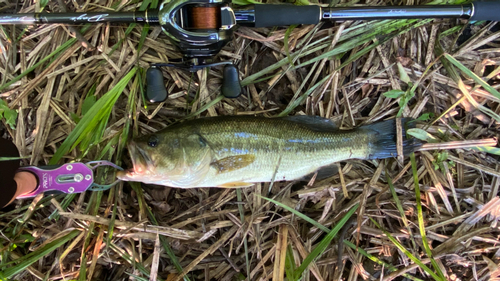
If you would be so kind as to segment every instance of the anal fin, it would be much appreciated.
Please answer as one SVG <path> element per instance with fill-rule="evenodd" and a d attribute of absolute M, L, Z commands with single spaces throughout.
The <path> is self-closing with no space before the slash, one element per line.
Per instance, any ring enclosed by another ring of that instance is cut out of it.
<path fill-rule="evenodd" d="M 253 185 L 253 183 L 241 182 L 229 182 L 218 186 L 216 187 L 223 188 L 236 188 L 249 187 Z"/>
<path fill-rule="evenodd" d="M 316 180 L 323 180 L 327 178 L 332 177 L 338 174 L 338 167 L 336 163 L 331 165 L 321 167 L 316 171 L 305 176 L 299 179 L 300 181 L 304 181 L 309 182 L 313 176 L 317 173 Z"/>

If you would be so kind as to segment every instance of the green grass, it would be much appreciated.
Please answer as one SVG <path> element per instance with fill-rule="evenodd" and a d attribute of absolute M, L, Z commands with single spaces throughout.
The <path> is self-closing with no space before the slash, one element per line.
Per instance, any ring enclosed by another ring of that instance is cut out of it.
<path fill-rule="evenodd" d="M 2 273 L 2 281 L 8 281 L 10 278 L 26 269 L 29 266 L 43 258 L 45 256 L 66 243 L 77 236 L 81 232 L 77 230 L 73 230 L 66 233 L 62 236 L 48 243 L 37 249 L 37 250 L 25 255 L 20 258 L 10 262 L 0 264 L 0 269 Z"/>
<path fill-rule="evenodd" d="M 452 56 L 448 53 L 444 54 L 444 58 L 445 58 L 461 71 L 462 73 L 471 78 L 478 84 L 494 96 L 499 99 L 500 99 L 500 92 L 498 92 L 495 88 L 491 86 L 473 72 L 466 67 Z M 498 115 L 495 115 L 494 118 L 498 118 Z"/>
<path fill-rule="evenodd" d="M 313 250 L 310 254 L 306 257 L 298 268 L 294 269 L 293 273 L 290 272 L 291 276 L 286 277 L 291 278 L 292 277 L 296 279 L 290 279 L 288 280 L 300 280 L 303 273 L 309 267 L 311 263 L 319 258 L 326 250 L 329 246 L 331 242 L 344 225 L 354 213 L 358 209 L 358 204 L 349 210 L 341 220 L 337 223 L 333 229 L 329 229 L 316 221 L 296 210 L 282 203 L 275 200 L 257 195 L 258 196 L 292 213 L 296 216 L 313 225 L 319 229 L 327 233 L 327 234 Z M 292 260 L 288 257 L 286 262 L 290 265 L 286 267 L 290 270 L 291 264 Z"/>
<path fill-rule="evenodd" d="M 138 194 L 140 208 L 146 212 L 149 219 L 155 225 L 160 225 L 151 210 L 147 205 L 142 192 L 142 189 L 138 183 L 131 183 L 131 185 Z M 183 272 L 183 269 L 179 262 L 179 261 L 169 244 L 169 242 L 164 236 L 160 236 L 160 241 L 165 251 L 169 257 L 171 262 L 173 263 L 178 272 Z M 190 281 L 190 278 L 187 276 L 183 276 L 183 280 Z"/>
<path fill-rule="evenodd" d="M 17 120 L 18 113 L 17 115 L 17 110 L 14 109 L 10 109 L 8 105 L 4 100 L 0 99 L 0 120 L 4 119 L 7 125 L 9 125 L 11 129 L 15 129 L 15 125 Z"/>
<path fill-rule="evenodd" d="M 402 220 L 403 224 L 407 230 L 411 240 L 414 252 L 417 247 L 414 239 L 413 232 L 411 229 L 410 223 L 407 218 L 404 210 L 403 205 L 397 194 L 391 178 L 389 176 L 389 172 L 386 168 L 385 174 L 386 172 L 386 179 L 388 184 L 396 206 L 398 210 Z"/>
<path fill-rule="evenodd" d="M 35 64 L 27 69 L 25 71 L 8 82 L 0 86 L 0 91 L 7 89 L 9 86 L 18 81 L 30 73 L 50 59 L 53 59 L 44 67 L 47 67 L 54 62 L 56 58 L 60 56 L 74 44 L 77 42 L 77 38 L 72 38 L 60 46 L 54 51 L 48 55 L 41 59 Z M 85 25 L 79 32 L 84 33 L 90 28 L 90 25 Z"/>
<path fill-rule="evenodd" d="M 439 280 L 443 281 L 447 279 L 443 279 L 439 276 L 431 269 L 425 265 L 422 261 L 410 252 L 394 237 L 387 231 L 380 226 L 375 220 L 371 219 L 372 223 L 377 227 L 381 229 L 384 233 L 387 238 L 402 252 L 410 259 L 415 263 L 428 274 L 435 280 Z"/>
<path fill-rule="evenodd" d="M 298 276 L 302 275 L 304 271 L 308 268 L 311 263 L 319 258 L 326 250 L 329 246 L 331 242 L 344 225 L 354 213 L 357 209 L 357 204 L 355 207 L 351 208 L 339 222 L 335 226 L 320 242 L 313 250 L 304 260 L 300 266 L 295 271 L 294 276 Z M 343 241 L 339 241 L 339 243 L 343 243 Z M 318 223 L 315 224 L 318 225 Z"/>
<path fill-rule="evenodd" d="M 425 228 L 424 218 L 421 200 L 420 187 L 418 181 L 418 177 L 417 166 L 415 157 L 415 153 L 410 153 L 410 158 L 412 166 L 412 173 L 414 182 L 415 194 L 417 205 L 418 222 L 421 238 L 422 236 L 422 244 L 428 257 L 430 258 L 432 266 L 433 266 L 434 270 L 437 274 L 432 273 L 428 271 L 426 267 L 421 267 L 436 280 L 446 280 L 441 270 L 433 256 L 432 252 L 429 245 L 430 244 L 427 238 Z"/>
<path fill-rule="evenodd" d="M 251 268 L 250 267 L 249 253 L 248 246 L 248 241 L 246 235 L 243 239 L 244 246 L 245 258 L 246 271 L 250 273 Z M 241 204 L 237 206 L 240 214 L 240 220 L 242 225 L 245 226 L 245 220 L 244 209 L 242 205 Z M 241 189 L 237 189 L 236 191 L 237 197 L 238 202 L 243 202 L 242 193 Z"/>
<path fill-rule="evenodd" d="M 113 107 L 116 101 L 122 93 L 125 87 L 126 87 L 138 69 L 134 68 L 126 75 L 108 92 L 101 97 L 88 111 L 86 115 L 82 117 L 82 118 L 73 131 L 71 132 L 58 149 L 52 158 L 49 164 L 52 165 L 57 164 L 60 159 L 79 144 L 90 135 L 93 136 L 93 144 L 99 143 L 101 139 Z M 86 151 L 91 145 L 88 141 L 85 145 L 80 147 L 80 151 Z"/>
<path fill-rule="evenodd" d="M 496 155 L 500 155 L 500 148 L 494 147 L 475 147 L 471 149 L 473 149 L 480 152 L 485 152 Z"/>
<path fill-rule="evenodd" d="M 46 197 L 34 206 L 25 205 L 11 212 L 0 214 L 0 218 L 7 220 L 2 233 L 14 242 L 2 241 L 2 246 L 8 246 L 13 252 L 25 254 L 20 259 L 12 260 L 8 251 L 3 251 L 0 266 L 0 280 L 6 280 L 25 270 L 29 266 L 58 249 L 63 250 L 60 259 L 64 260 L 72 250 L 86 248 L 81 253 L 78 280 L 87 280 L 95 278 L 94 273 L 98 257 L 109 252 L 116 253 L 124 265 L 139 272 L 125 273 L 139 280 L 149 280 L 150 269 L 134 259 L 115 239 L 120 230 L 114 229 L 121 212 L 125 212 L 118 203 L 124 191 L 123 186 L 117 186 L 105 192 L 94 192 L 87 195 L 85 207 L 78 212 L 110 218 L 110 223 L 108 227 L 95 223 L 82 224 L 81 229 L 66 232 L 60 237 L 41 246 L 30 252 L 24 249 L 35 239 L 27 230 L 35 223 L 43 224 L 57 222 L 60 217 L 57 210 L 53 211 L 50 200 L 54 199 L 64 210 L 72 211 L 80 195 Z M 288 41 L 296 29 L 289 27 L 282 42 L 285 58 L 243 79 L 243 85 L 255 84 L 266 81 L 277 75 L 283 77 L 291 71 L 302 70 L 309 72 L 301 77 L 300 89 L 294 93 L 290 102 L 281 108 L 280 116 L 290 115 L 302 109 L 308 98 L 314 95 L 331 81 L 335 72 L 329 73 L 312 82 L 317 67 L 322 60 L 340 62 L 335 70 L 340 74 L 349 66 L 362 60 L 378 46 L 387 46 L 407 32 L 430 22 L 430 20 L 397 20 L 393 21 L 376 21 L 352 25 L 344 30 L 335 46 L 329 49 L 333 35 L 322 38 L 313 37 L 319 29 L 314 28 L 297 42 L 296 48 L 291 50 Z M 140 135 L 137 105 L 142 101 L 141 105 L 147 108 L 142 94 L 145 88 L 143 70 L 138 66 L 149 61 L 137 57 L 137 66 L 133 68 L 110 90 L 103 95 L 96 95 L 97 81 L 79 100 L 82 110 L 81 117 L 70 111 L 72 120 L 77 124 L 58 148 L 50 164 L 60 163 L 69 159 L 77 161 L 88 158 L 113 160 L 120 166 L 126 144 L 130 138 Z M 411 238 L 404 242 L 393 236 L 381 226 L 392 250 L 396 248 L 420 267 L 425 276 L 420 279 L 410 274 L 401 275 L 412 280 L 432 279 L 444 281 L 444 275 L 433 255 L 426 229 L 431 221 L 426 221 L 428 215 L 423 205 L 416 170 L 418 161 L 413 155 L 411 175 L 414 181 L 416 211 L 413 217 L 408 211 L 407 198 L 398 193 L 388 172 L 385 174 L 391 198 L 391 203 L 401 225 Z M 300 228 L 304 225 L 315 227 L 322 231 L 315 245 L 311 246 L 309 255 L 304 260 L 296 260 L 293 254 L 294 245 L 289 244 L 286 250 L 285 271 L 287 280 L 303 280 L 307 275 L 311 264 L 325 258 L 325 253 L 335 247 L 332 242 L 342 227 L 359 206 L 350 209 L 342 219 L 332 227 L 324 226 L 307 213 L 309 205 L 300 212 L 287 206 L 289 202 L 263 198 L 276 205 L 276 214 L 291 213 L 300 221 Z M 445 111 L 430 113 L 421 120 L 440 119 L 466 99 L 491 118 L 500 120 L 498 113 L 475 101 L 465 86 L 465 82 L 472 82 L 488 91 L 493 97 L 500 98 L 500 93 L 487 83 L 493 76 L 479 77 L 463 63 L 438 47 L 435 54 L 438 59 L 426 68 L 422 77 L 430 73 L 433 67 L 442 65 L 464 94 L 464 98 Z M 381 90 L 387 98 L 399 99 L 399 117 L 406 108 L 412 108 L 416 96 L 426 80 L 411 81 L 412 74 L 399 67 L 399 79 L 409 87 L 402 90 Z M 48 67 L 76 43 L 77 39 L 70 39 L 9 81 L 0 86 L 0 90 L 6 90 L 38 68 Z M 148 224 L 163 225 L 171 223 L 162 221 L 139 184 L 131 183 L 137 205 L 133 207 Z M 227 100 L 216 91 L 210 94 L 210 101 L 197 101 L 200 106 L 193 112 L 186 115 L 184 119 L 196 118 L 212 107 L 223 108 L 221 104 L 228 104 L 239 111 L 243 108 L 250 108 L 251 104 L 237 100 Z M 243 280 L 253 268 L 255 260 L 249 260 L 256 239 L 249 234 L 242 237 L 244 253 L 240 253 L 239 266 L 241 270 L 237 277 Z M 171 246 L 172 240 L 160 235 L 160 242 L 166 256 L 161 256 L 178 271 L 182 272 L 181 262 L 186 262 L 190 255 L 176 256 L 176 252 Z M 356 245 L 345 239 L 345 244 L 358 253 L 393 272 L 401 269 L 369 253 L 366 244 Z M 0 117 L 11 129 L 16 126 L 17 112 L 9 108 L 6 102 L 0 99 Z M 111 116 L 125 113 L 125 124 L 103 142 L 105 130 L 110 127 Z M 133 24 L 117 35 L 125 34 L 125 38 L 114 38 L 116 43 L 107 51 L 108 57 L 119 50 L 137 26 Z M 152 31 L 146 25 L 131 42 L 136 43 L 137 52 L 147 46 L 146 36 Z M 431 142 L 432 135 L 421 129 L 411 129 L 409 135 Z M 248 206 L 238 204 L 239 221 L 246 227 L 248 216 Z M 175 200 L 189 199 L 196 191 L 175 190 Z M 140 10 L 158 6 L 158 1 L 134 1 Z M 157 118 L 149 123 L 142 123 L 156 128 L 156 122 L 170 124 L 179 120 L 163 117 Z M 457 35 L 463 26 L 456 26 L 439 34 L 438 38 Z M 476 151 L 500 155 L 500 149 L 477 147 Z M 188 112 L 196 100 L 182 96 L 185 106 L 184 111 Z M 235 190 L 236 201 L 244 202 L 242 190 Z M 118 108 L 115 103 L 120 100 L 126 101 L 126 108 Z M 257 3 L 251 0 L 238 0 L 238 4 Z M 422 264 L 423 256 L 430 258 L 430 265 Z M 134 249 L 145 246 L 141 242 L 133 242 Z M 197 278 L 197 272 L 183 278 L 188 280 Z M 190 88 L 194 85 L 197 76 L 191 75 Z M 54 98 L 55 103 L 65 103 L 65 98 Z M 47 222 L 37 216 L 41 213 L 47 214 Z M 168 110 L 173 107 L 170 100 L 164 105 Z M 463 2 L 438 0 L 431 3 Z M 367 116 L 356 115 L 356 123 Z M 421 239 L 412 238 L 418 229 Z M 26 28 L 16 39 L 21 39 L 26 33 Z M 349 82 L 342 76 L 340 84 Z M 486 185 L 490 184 L 487 178 L 482 178 Z M 88 31 L 90 27 L 83 27 L 82 32 Z M 98 247 L 105 243 L 105 251 Z M 254 230 L 250 224 L 248 234 Z M 307 1 L 299 1 L 298 4 L 307 4 Z M 213 76 L 207 70 L 208 79 Z M 442 106 L 438 100 L 434 106 Z M 222 114 L 228 113 L 222 110 L 216 112 Z M 115 9 L 121 3 L 115 2 Z M 102 60 L 101 67 L 107 64 Z"/>
<path fill-rule="evenodd" d="M 468 76 L 472 78 L 479 84 L 496 97 L 500 97 L 500 93 L 490 86 L 475 74 L 453 58 L 453 57 L 448 54 L 444 53 L 443 48 L 438 44 L 436 44 L 436 54 L 441 57 L 441 61 L 444 67 L 447 71 L 451 78 L 457 83 L 458 87 L 461 91 L 465 98 L 476 108 L 485 114 L 496 120 L 498 122 L 500 122 L 500 115 L 499 115 L 490 109 L 478 103 L 471 95 L 469 91 L 465 86 L 464 82 L 457 72 L 455 67 L 459 68 L 462 71 Z"/>
<path fill-rule="evenodd" d="M 350 57 L 337 68 L 337 71 L 368 53 L 376 47 L 389 41 L 395 37 L 405 33 L 414 28 L 427 24 L 431 20 L 400 20 L 396 21 L 382 21 L 360 28 L 348 29 L 341 35 L 337 44 L 333 49 L 291 68 L 297 69 L 325 59 L 332 59 L 338 55 L 344 54 L 357 46 L 360 46 L 372 41 L 376 41 L 368 46 L 360 50 Z M 283 66 L 297 58 L 301 58 L 325 49 L 331 44 L 328 42 L 322 44 L 323 38 L 305 46 L 300 50 L 294 53 L 290 54 L 285 58 L 274 64 L 242 80 L 242 85 L 246 85 L 254 83 L 263 76 Z M 330 77 L 326 76 L 314 85 L 309 87 L 299 98 L 293 100 L 279 116 L 285 116 L 289 114 L 300 105 L 319 87 L 324 85 Z M 409 91 L 402 107 L 406 106 L 406 103 L 413 97 L 413 93 Z"/>
<path fill-rule="evenodd" d="M 296 274 L 297 270 L 296 265 L 295 267 L 295 262 L 293 254 L 292 246 L 289 244 L 286 249 L 285 272 L 288 281 L 289 280 L 300 280 L 300 277 Z"/>

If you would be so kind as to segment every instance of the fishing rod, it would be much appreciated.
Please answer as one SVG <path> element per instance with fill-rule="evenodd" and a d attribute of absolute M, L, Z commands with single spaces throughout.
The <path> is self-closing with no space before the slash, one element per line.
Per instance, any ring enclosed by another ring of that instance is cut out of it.
<path fill-rule="evenodd" d="M 159 67 L 175 67 L 193 72 L 206 67 L 224 65 L 221 92 L 225 97 L 236 98 L 242 93 L 238 70 L 231 61 L 215 62 L 215 57 L 226 44 L 231 41 L 238 25 L 252 27 L 268 27 L 307 24 L 317 24 L 321 21 L 402 19 L 437 18 L 461 18 L 473 21 L 500 21 L 500 0 L 479 1 L 468 4 L 456 5 L 350 7 L 321 7 L 316 5 L 300 6 L 285 4 L 261 4 L 242 7 L 232 7 L 230 0 L 167 0 L 161 4 L 158 10 L 147 10 L 143 12 L 106 12 L 56 13 L 0 14 L 0 25 L 15 24 L 43 24 L 60 23 L 67 24 L 90 23 L 96 24 L 109 22 L 118 23 L 138 23 L 160 25 L 169 38 L 182 54 L 182 58 L 179 62 L 159 64 L 152 64 L 146 73 L 147 83 L 146 97 L 152 102 L 161 102 L 167 98 L 168 94 L 163 82 L 163 76 Z"/>

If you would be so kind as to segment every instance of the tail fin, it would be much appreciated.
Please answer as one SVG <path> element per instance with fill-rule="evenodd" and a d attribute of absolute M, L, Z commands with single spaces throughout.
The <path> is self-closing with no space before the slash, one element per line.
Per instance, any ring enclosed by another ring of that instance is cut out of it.
<path fill-rule="evenodd" d="M 396 120 L 393 119 L 359 127 L 361 129 L 366 130 L 368 134 L 375 134 L 375 137 L 369 139 L 375 140 L 370 143 L 370 153 L 367 159 L 382 159 L 386 158 L 397 157 L 397 137 Z M 407 155 L 413 152 L 423 144 L 418 139 L 412 138 L 408 139 L 406 136 L 406 130 L 415 127 L 415 123 L 410 121 L 414 119 L 408 118 L 401 118 L 403 142 L 403 154 Z"/>

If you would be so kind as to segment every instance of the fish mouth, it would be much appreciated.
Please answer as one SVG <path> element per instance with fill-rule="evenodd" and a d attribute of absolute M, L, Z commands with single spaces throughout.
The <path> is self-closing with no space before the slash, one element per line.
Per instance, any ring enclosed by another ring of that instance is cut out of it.
<path fill-rule="evenodd" d="M 132 163 L 133 168 L 126 170 L 117 172 L 117 178 L 121 180 L 132 181 L 138 176 L 144 175 L 150 172 L 150 168 L 152 164 L 152 160 L 145 151 L 138 146 L 134 141 L 129 141 L 128 148 Z"/>

